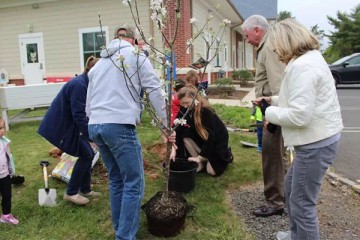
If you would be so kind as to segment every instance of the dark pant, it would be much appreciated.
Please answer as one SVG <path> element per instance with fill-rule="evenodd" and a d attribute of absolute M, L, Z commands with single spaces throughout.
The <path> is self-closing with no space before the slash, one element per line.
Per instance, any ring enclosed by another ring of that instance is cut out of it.
<path fill-rule="evenodd" d="M 6 176 L 8 177 L 2 178 L 0 180 L 0 191 L 2 198 L 1 204 L 2 208 L 2 213 L 6 215 L 11 213 L 11 204 L 12 188 L 10 175 Z"/>
<path fill-rule="evenodd" d="M 83 137 L 81 137 L 80 140 L 79 153 L 79 157 L 76 162 L 74 166 L 70 180 L 67 186 L 67 190 L 66 191 L 68 195 L 73 195 L 78 194 L 79 190 L 83 193 L 87 193 L 91 191 L 90 182 L 91 184 L 91 167 L 92 161 L 94 157 L 94 152 L 89 142 Z"/>
<path fill-rule="evenodd" d="M 275 208 L 282 208 L 285 206 L 284 195 L 284 182 L 285 172 L 283 160 L 284 156 L 284 149 L 283 140 L 281 132 L 281 128 L 278 126 L 276 131 L 273 133 L 268 132 L 266 128 L 263 129 L 262 148 L 262 159 L 263 173 L 264 189 L 264 193 L 268 206 Z"/>
<path fill-rule="evenodd" d="M 262 139 L 263 131 L 263 127 L 257 127 L 257 131 L 258 147 L 261 148 L 262 148 Z M 260 121 L 256 121 L 257 124 L 261 124 L 264 122 Z"/>

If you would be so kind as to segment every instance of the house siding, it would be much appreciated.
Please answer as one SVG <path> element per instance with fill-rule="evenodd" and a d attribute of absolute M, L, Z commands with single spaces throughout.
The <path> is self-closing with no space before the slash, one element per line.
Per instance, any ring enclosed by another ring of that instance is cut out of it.
<path fill-rule="evenodd" d="M 209 26 L 216 34 L 220 27 L 220 25 L 227 16 L 222 16 L 215 12 L 214 7 L 207 5 L 206 1 L 200 0 L 198 1 L 193 1 L 193 15 L 197 20 L 199 26 L 205 25 L 206 19 L 209 15 L 208 11 L 211 10 L 214 12 L 213 18 L 210 22 Z M 201 55 L 205 60 L 206 48 L 203 38 L 200 37 L 194 41 L 194 52 L 193 57 L 194 57 L 193 61 L 196 61 Z M 228 58 L 227 69 L 231 68 L 232 63 L 231 56 L 231 52 L 232 46 L 230 45 L 232 41 L 231 40 L 230 28 L 231 27 L 227 26 L 224 33 L 222 37 L 221 44 L 227 43 L 228 49 Z M 224 53 L 221 49 L 220 56 L 220 61 L 223 68 L 224 66 Z M 212 63 L 212 66 L 215 66 L 215 58 Z M 217 71 L 221 68 L 217 68 L 212 71 Z M 219 36 L 221 37 L 221 33 Z"/>
<path fill-rule="evenodd" d="M 99 28 L 98 14 L 100 13 L 103 27 L 108 29 L 108 39 L 112 40 L 115 27 L 125 22 L 133 24 L 132 17 L 128 7 L 124 7 L 121 0 L 61 0 L 53 1 L 39 0 L 38 8 L 34 8 L 26 1 L 16 2 L 12 0 L 1 0 L 0 5 L 0 40 L 0 69 L 5 69 L 9 74 L 9 78 L 13 83 L 23 79 L 21 71 L 21 62 L 19 44 L 19 34 L 29 34 L 29 26 L 33 26 L 31 33 L 43 33 L 45 68 L 46 72 L 43 78 L 55 76 L 73 76 L 81 72 L 83 67 L 81 62 L 79 36 L 79 30 L 86 28 Z M 219 29 L 219 25 L 226 16 L 222 16 L 207 0 L 182 0 L 181 21 L 176 43 L 177 65 L 179 72 L 185 72 L 189 64 L 197 60 L 201 54 L 205 58 L 205 45 L 203 40 L 199 38 L 189 53 L 185 52 L 187 39 L 191 38 L 194 29 L 189 23 L 190 17 L 196 17 L 200 26 L 204 24 L 210 8 L 215 12 L 211 25 L 214 30 Z M 153 36 L 156 49 L 162 49 L 163 45 L 161 41 L 162 37 L 156 26 L 150 19 L 149 0 L 138 0 L 139 13 L 141 25 L 144 30 L 146 38 Z M 234 44 L 231 38 L 231 30 L 228 25 L 222 39 L 222 43 L 227 42 L 228 70 L 231 71 L 232 61 L 231 55 Z M 168 11 L 172 11 L 175 0 L 167 0 L 166 3 L 171 5 Z M 214 68 L 210 65 L 206 70 L 216 72 L 221 68 Z M 221 62 L 224 65 L 224 55 L 223 50 L 220 54 Z M 158 63 L 154 67 L 159 69 Z"/>
<path fill-rule="evenodd" d="M 124 6 L 120 0 L 104 0 L 100 1 L 94 0 L 60 0 L 55 2 L 39 3 L 39 9 L 33 9 L 31 4 L 20 6 L 4 8 L 0 8 L 0 31 L 7 34 L 0 36 L 1 45 L 0 46 L 1 55 L 0 60 L 0 68 L 5 69 L 9 74 L 10 79 L 19 79 L 23 78 L 21 72 L 19 42 L 18 35 L 29 33 L 27 25 L 32 24 L 34 33 L 43 32 L 44 51 L 46 67 L 46 76 L 59 75 L 65 75 L 72 76 L 81 71 L 79 37 L 79 29 L 99 27 L 99 22 L 98 15 L 100 11 L 103 26 L 109 27 L 109 39 L 113 39 L 113 33 L 116 26 L 126 22 L 133 23 L 129 8 Z M 149 35 L 150 26 L 149 15 L 149 1 L 144 0 L 138 5 L 140 18 L 143 27 L 147 36 Z"/>

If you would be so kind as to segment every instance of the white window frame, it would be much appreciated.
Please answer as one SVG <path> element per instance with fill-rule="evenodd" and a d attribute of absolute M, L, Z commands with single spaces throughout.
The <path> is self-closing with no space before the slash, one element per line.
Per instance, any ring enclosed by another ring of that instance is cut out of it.
<path fill-rule="evenodd" d="M 215 65 L 216 67 L 220 67 L 221 69 L 223 62 L 222 64 L 221 51 L 221 43 L 219 38 L 216 38 L 215 46 L 216 46 L 215 50 L 214 50 L 216 54 L 216 48 L 218 51 L 218 53 L 216 57 L 215 58 Z"/>
<path fill-rule="evenodd" d="M 212 49 L 210 48 L 209 52 L 209 56 L 207 56 L 207 42 L 206 41 L 210 42 L 211 38 L 210 34 L 209 32 L 205 32 L 204 34 L 205 38 L 204 36 L 205 39 L 203 39 L 204 41 L 204 56 L 203 58 L 207 61 L 208 61 L 207 57 L 210 59 L 212 55 Z"/>
<path fill-rule="evenodd" d="M 84 70 L 84 63 L 83 40 L 83 34 L 86 33 L 90 33 L 97 32 L 101 31 L 100 27 L 92 27 L 88 28 L 83 28 L 79 29 L 79 45 L 80 63 L 80 68 L 82 73 Z M 103 26 L 102 28 L 103 34 L 105 38 L 105 45 L 108 45 L 109 41 L 109 29 L 107 26 Z"/>

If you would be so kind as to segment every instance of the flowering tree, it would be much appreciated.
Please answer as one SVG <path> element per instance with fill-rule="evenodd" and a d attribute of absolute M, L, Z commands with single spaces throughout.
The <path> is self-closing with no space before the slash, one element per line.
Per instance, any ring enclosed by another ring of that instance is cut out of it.
<path fill-rule="evenodd" d="M 135 46 L 134 54 L 140 56 L 144 50 L 149 52 L 148 58 L 161 67 L 162 73 L 160 77 L 163 88 L 163 93 L 162 95 L 165 100 L 166 106 L 167 118 L 171 120 L 172 91 L 173 87 L 173 72 L 178 70 L 174 68 L 174 63 L 176 62 L 175 47 L 178 34 L 179 22 L 181 15 L 180 8 L 181 0 L 176 0 L 176 6 L 173 13 L 170 15 L 164 0 L 150 0 L 151 18 L 159 31 L 163 48 L 157 48 L 154 43 L 155 36 L 145 36 L 144 30 L 139 15 L 138 4 L 137 0 L 122 0 L 123 4 L 128 7 L 130 11 L 139 36 L 143 39 L 145 43 L 144 47 Z M 191 18 L 189 24 L 192 24 L 194 30 L 193 37 L 187 40 L 186 48 L 182 50 L 185 52 L 191 50 L 194 43 L 198 38 L 202 38 L 206 44 L 206 56 L 199 56 L 202 61 L 201 79 L 203 79 L 208 64 L 218 55 L 222 45 L 218 44 L 222 39 L 227 25 L 231 23 L 228 19 L 224 19 L 216 31 L 209 25 L 214 16 L 211 12 L 207 17 L 203 25 L 198 24 L 196 18 Z M 166 126 L 156 114 L 145 93 L 145 97 L 140 101 L 149 112 L 153 118 L 152 122 L 154 126 L 158 126 L 165 135 L 169 136 L 177 126 L 186 124 L 185 116 L 181 119 L 175 119 L 174 124 L 169 121 Z M 170 169 L 170 156 L 172 144 L 168 142 L 165 166 L 164 196 L 167 196 L 168 188 L 168 180 Z M 124 63 L 124 56 L 120 54 L 119 60 L 120 64 L 115 66 L 122 71 L 130 86 L 132 85 L 131 78 L 126 71 L 127 67 Z M 137 70 L 144 63 L 139 60 L 137 63 Z M 205 95 L 204 91 L 199 88 L 198 93 Z M 194 99 L 191 106 L 199 103 Z M 169 73 L 167 79 L 165 73 L 167 69 Z M 169 29 L 174 30 L 171 34 Z M 138 101 L 137 99 L 133 97 L 134 101 Z"/>

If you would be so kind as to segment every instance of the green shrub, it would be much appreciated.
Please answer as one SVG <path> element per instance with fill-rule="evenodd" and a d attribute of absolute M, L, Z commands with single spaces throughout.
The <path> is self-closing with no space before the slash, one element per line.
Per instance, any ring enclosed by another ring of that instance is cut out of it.
<path fill-rule="evenodd" d="M 221 78 L 216 81 L 216 84 L 218 87 L 229 86 L 229 85 L 233 86 L 232 78 Z"/>
<path fill-rule="evenodd" d="M 247 82 L 252 79 L 253 79 L 253 74 L 251 70 L 237 70 L 239 71 L 234 71 L 232 75 L 233 79 L 240 80 L 242 85 L 247 85 Z"/>

